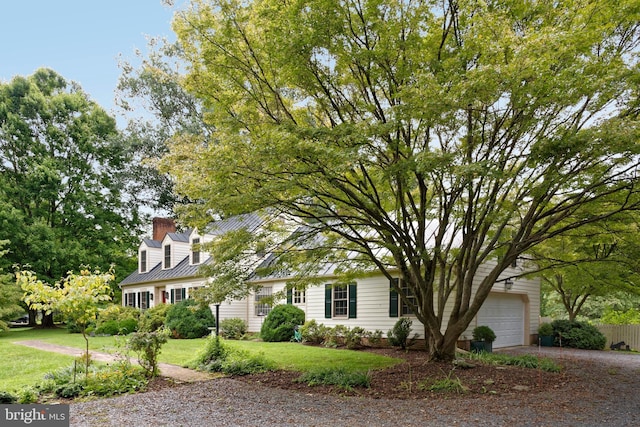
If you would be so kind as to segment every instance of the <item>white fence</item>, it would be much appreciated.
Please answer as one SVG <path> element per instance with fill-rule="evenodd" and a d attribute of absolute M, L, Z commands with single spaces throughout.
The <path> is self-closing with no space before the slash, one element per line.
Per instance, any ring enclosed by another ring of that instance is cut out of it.
<path fill-rule="evenodd" d="M 618 343 L 622 341 L 632 349 L 637 351 L 640 350 L 640 325 L 603 325 L 597 324 L 596 327 L 604 334 L 607 339 L 607 349 L 611 343 Z"/>

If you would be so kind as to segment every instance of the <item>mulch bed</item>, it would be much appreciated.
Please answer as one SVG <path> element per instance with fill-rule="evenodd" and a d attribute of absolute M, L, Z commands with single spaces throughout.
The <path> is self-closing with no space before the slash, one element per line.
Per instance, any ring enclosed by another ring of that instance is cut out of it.
<path fill-rule="evenodd" d="M 301 373 L 288 371 L 279 371 L 256 374 L 235 378 L 248 383 L 257 383 L 265 386 L 296 391 L 308 394 L 323 394 L 392 399 L 432 399 L 437 398 L 450 399 L 463 394 L 467 397 L 496 395 L 500 396 L 557 390 L 577 380 L 574 376 L 565 372 L 551 373 L 533 369 L 505 366 L 486 365 L 476 361 L 470 361 L 475 367 L 468 369 L 454 367 L 451 363 L 435 362 L 427 362 L 427 352 L 414 349 L 406 351 L 387 348 L 361 350 L 405 360 L 389 369 L 371 371 L 371 384 L 369 388 L 356 388 L 349 390 L 333 386 L 312 386 L 294 381 Z M 464 392 L 448 391 L 432 391 L 428 389 L 434 382 L 446 378 L 459 381 L 464 388 Z"/>

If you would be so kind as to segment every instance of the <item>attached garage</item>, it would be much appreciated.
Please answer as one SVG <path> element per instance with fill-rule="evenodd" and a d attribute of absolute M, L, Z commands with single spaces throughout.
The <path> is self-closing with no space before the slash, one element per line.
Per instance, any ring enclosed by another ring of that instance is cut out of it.
<path fill-rule="evenodd" d="M 491 293 L 481 308 L 477 315 L 477 325 L 487 325 L 496 333 L 496 339 L 493 344 L 493 348 L 497 348 L 524 345 L 525 343 L 525 329 L 526 305 L 522 295 L 517 294 L 499 293 Z"/>

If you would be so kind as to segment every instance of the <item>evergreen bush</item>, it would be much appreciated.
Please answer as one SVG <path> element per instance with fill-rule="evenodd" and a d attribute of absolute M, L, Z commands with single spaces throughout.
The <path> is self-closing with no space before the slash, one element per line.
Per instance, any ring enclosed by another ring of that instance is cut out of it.
<path fill-rule="evenodd" d="M 191 339 L 205 337 L 209 332 L 209 327 L 215 326 L 215 319 L 208 305 L 202 304 L 190 299 L 171 305 L 167 312 L 165 324 L 175 338 Z"/>
<path fill-rule="evenodd" d="M 275 342 L 292 341 L 294 334 L 294 328 L 299 325 L 304 325 L 305 314 L 303 310 L 293 305 L 283 304 L 274 307 L 267 316 L 261 328 L 260 336 L 263 340 L 269 342 Z"/>
<path fill-rule="evenodd" d="M 556 343 L 564 347 L 569 347 L 582 349 L 601 350 L 606 346 L 606 337 L 594 326 L 585 322 L 564 320 L 563 318 L 552 322 L 552 326 L 556 337 Z"/>
<path fill-rule="evenodd" d="M 418 335 L 417 333 L 410 338 L 411 333 L 412 321 L 411 319 L 404 317 L 397 321 L 392 329 L 388 331 L 387 336 L 388 341 L 391 346 L 398 347 L 398 346 L 405 350 L 409 347 L 414 344 L 417 339 Z"/>

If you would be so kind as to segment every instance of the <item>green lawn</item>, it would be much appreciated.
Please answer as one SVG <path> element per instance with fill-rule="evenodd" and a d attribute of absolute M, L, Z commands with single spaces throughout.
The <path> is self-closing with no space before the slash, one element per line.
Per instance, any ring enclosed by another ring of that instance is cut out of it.
<path fill-rule="evenodd" d="M 45 330 L 22 328 L 0 333 L 0 357 L 3 362 L 3 369 L 0 369 L 0 390 L 16 390 L 22 387 L 35 384 L 48 372 L 68 365 L 73 362 L 73 357 L 38 350 L 10 343 L 25 340 L 37 340 L 84 349 L 85 342 L 81 334 L 69 334 L 65 329 Z M 261 354 L 277 363 L 278 368 L 299 371 L 307 371 L 313 368 L 332 367 L 340 367 L 350 371 L 364 371 L 383 368 L 397 364 L 400 360 L 360 351 L 340 350 L 302 345 L 297 343 L 272 343 L 252 341 L 225 341 L 229 346 Z M 159 358 L 161 362 L 185 366 L 203 348 L 205 339 L 183 340 L 170 339 L 163 347 Z M 111 352 L 116 349 L 116 337 L 89 337 L 89 350 Z"/>

